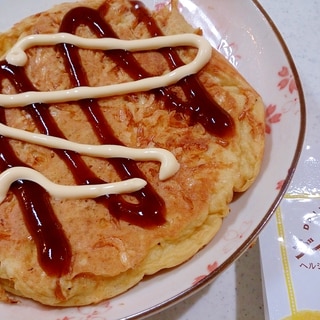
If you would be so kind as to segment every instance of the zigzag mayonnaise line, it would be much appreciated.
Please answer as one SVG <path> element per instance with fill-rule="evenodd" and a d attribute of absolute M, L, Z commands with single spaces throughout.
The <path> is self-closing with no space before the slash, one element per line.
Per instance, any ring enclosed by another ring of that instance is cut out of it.
<path fill-rule="evenodd" d="M 51 195 L 60 199 L 73 199 L 94 198 L 108 194 L 117 194 L 134 192 L 143 188 L 148 183 L 144 180 L 139 178 L 134 178 L 118 182 L 102 184 L 86 185 L 69 186 L 56 184 L 52 182 L 39 172 L 33 169 L 25 167 L 13 167 L 6 170 L 0 175 L 0 203 L 3 202 L 9 189 L 11 184 L 17 180 L 27 180 L 35 182 L 43 187 Z"/>
<path fill-rule="evenodd" d="M 192 34 L 187 34 L 129 41 L 110 38 L 98 39 L 88 39 L 65 33 L 58 33 L 50 35 L 32 35 L 21 39 L 8 53 L 6 57 L 8 63 L 19 66 L 25 65 L 28 58 L 24 51 L 33 46 L 46 45 L 54 45 L 60 43 L 69 43 L 83 48 L 98 49 L 102 50 L 121 49 L 134 51 L 141 50 L 152 50 L 167 46 L 191 45 L 199 48 L 197 56 L 190 64 L 180 67 L 165 75 L 117 85 L 104 86 L 96 88 L 83 87 L 53 92 L 28 92 L 12 95 L 0 94 L 0 104 L 4 107 L 22 106 L 36 102 L 48 103 L 101 97 L 138 91 L 150 90 L 154 88 L 171 84 L 190 74 L 198 72 L 208 61 L 211 55 L 211 48 L 208 42 L 202 37 Z M 179 168 L 179 164 L 171 153 L 165 149 L 155 148 L 138 149 L 112 145 L 88 145 L 76 143 L 63 139 L 40 134 L 27 132 L 23 130 L 12 128 L 0 123 L 0 134 L 7 137 L 51 148 L 72 150 L 83 155 L 111 158 L 120 157 L 143 161 L 161 161 L 159 176 L 160 180 L 164 180 L 176 173 Z M 146 182 L 141 179 L 131 179 L 115 183 L 83 186 L 63 186 L 55 184 L 33 169 L 21 167 L 7 169 L 0 176 L 0 202 L 4 200 L 10 186 L 15 180 L 24 179 L 36 182 L 42 186 L 51 194 L 59 198 L 86 198 L 96 197 L 109 193 L 123 193 L 137 191 L 145 186 Z"/>
<path fill-rule="evenodd" d="M 47 135 L 29 132 L 20 129 L 12 128 L 3 124 L 0 124 L 0 134 L 7 137 L 47 147 L 58 149 L 74 151 L 80 154 L 90 156 L 102 158 L 127 158 L 139 161 L 157 161 L 161 162 L 159 174 L 160 180 L 166 180 L 177 172 L 179 168 L 179 164 L 173 154 L 167 150 L 160 148 L 145 148 L 143 149 L 133 148 L 117 145 L 93 145 L 76 143 L 68 140 Z M 1 184 L 1 178 L 0 180 L 0 186 Z"/>
<path fill-rule="evenodd" d="M 8 63 L 19 66 L 23 66 L 27 61 L 27 56 L 24 51 L 30 47 L 42 45 L 52 45 L 60 43 L 68 43 L 84 48 L 105 50 L 118 49 L 133 51 L 141 51 L 152 50 L 167 47 L 187 46 L 198 47 L 197 55 L 193 61 L 188 64 L 179 67 L 164 75 L 147 78 L 142 79 L 125 83 L 96 87 L 78 87 L 70 89 L 51 92 L 36 92 L 32 91 L 10 95 L 0 94 L 0 105 L 4 107 L 19 107 L 34 103 L 56 103 L 68 101 L 75 101 L 83 99 L 98 98 L 151 90 L 157 88 L 170 85 L 175 83 L 187 76 L 196 73 L 205 66 L 211 57 L 212 49 L 208 41 L 201 36 L 193 34 L 182 34 L 167 36 L 161 36 L 152 38 L 135 40 L 122 40 L 111 38 L 88 39 L 76 36 L 66 33 L 58 33 L 54 34 L 33 35 L 23 38 L 15 44 L 11 50 L 7 53 L 6 59 Z"/>

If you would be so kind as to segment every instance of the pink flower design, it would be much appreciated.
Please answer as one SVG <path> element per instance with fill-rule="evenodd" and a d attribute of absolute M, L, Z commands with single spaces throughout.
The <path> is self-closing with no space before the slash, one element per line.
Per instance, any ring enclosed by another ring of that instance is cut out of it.
<path fill-rule="evenodd" d="M 167 4 L 164 2 L 160 2 L 162 3 L 157 3 L 155 6 L 155 10 L 158 11 L 159 11 L 165 7 L 166 7 Z"/>
<path fill-rule="evenodd" d="M 281 70 L 278 73 L 278 74 L 281 78 L 281 79 L 278 84 L 278 88 L 281 90 L 285 89 L 287 87 L 290 93 L 292 94 L 297 88 L 295 81 L 292 75 L 292 74 L 289 73 L 289 71 L 288 67 L 283 66 Z"/>
<path fill-rule="evenodd" d="M 266 126 L 265 130 L 267 134 L 270 134 L 271 132 L 271 124 L 277 123 L 281 121 L 281 118 L 282 114 L 278 112 L 276 112 L 277 106 L 273 104 L 270 104 L 266 109 Z"/>
<path fill-rule="evenodd" d="M 281 180 L 277 182 L 276 190 L 280 190 L 282 187 L 284 183 L 284 180 Z"/>
<path fill-rule="evenodd" d="M 192 284 L 192 285 L 196 285 L 198 283 L 203 279 L 209 274 L 213 272 L 218 266 L 218 262 L 214 261 L 216 262 L 212 262 L 214 263 L 208 265 L 207 268 L 208 274 L 204 275 L 201 275 L 195 278 Z"/>

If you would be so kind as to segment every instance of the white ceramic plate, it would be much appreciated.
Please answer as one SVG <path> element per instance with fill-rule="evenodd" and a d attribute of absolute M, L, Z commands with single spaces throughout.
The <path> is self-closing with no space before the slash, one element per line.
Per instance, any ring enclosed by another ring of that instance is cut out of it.
<path fill-rule="evenodd" d="M 78 308 L 56 309 L 44 307 L 32 302 L 23 300 L 19 304 L 13 305 L 0 304 L 0 314 L 2 319 L 22 320 L 26 319 L 43 320 L 127 319 L 142 318 L 184 298 L 209 283 L 237 258 L 242 254 L 255 238 L 269 219 L 281 199 L 294 171 L 302 147 L 305 125 L 305 109 L 303 95 L 296 69 L 283 41 L 272 22 L 258 3 L 250 0 L 180 0 L 182 13 L 195 26 L 200 26 L 211 43 L 231 61 L 263 97 L 267 112 L 267 139 L 265 157 L 260 177 L 252 188 L 233 203 L 230 214 L 225 220 L 222 228 L 214 240 L 191 260 L 177 268 L 146 279 L 130 291 L 118 297 L 95 306 Z M 47 0 L 39 2 L 34 0 L 0 0 L 1 8 L 0 30 L 5 30 L 15 22 L 29 14 L 48 8 L 60 0 Z M 146 0 L 149 7 L 159 5 L 152 0 Z"/>

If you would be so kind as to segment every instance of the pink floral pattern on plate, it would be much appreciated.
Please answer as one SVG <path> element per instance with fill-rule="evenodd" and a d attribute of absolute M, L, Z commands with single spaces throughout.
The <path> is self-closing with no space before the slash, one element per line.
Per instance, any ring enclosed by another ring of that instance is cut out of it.
<path fill-rule="evenodd" d="M 296 104 L 297 100 L 296 94 L 297 90 L 297 86 L 296 85 L 295 80 L 290 72 L 288 67 L 283 66 L 277 74 L 280 77 L 277 87 L 280 92 L 283 92 L 285 98 L 287 98 L 287 103 L 284 105 L 283 110 L 279 110 L 278 104 L 269 104 L 266 109 L 266 133 L 271 135 L 272 128 L 271 130 L 272 125 L 280 122 L 283 114 L 284 113 L 289 111 L 288 105 Z M 291 97 L 291 96 L 293 96 L 293 101 Z"/>
<path fill-rule="evenodd" d="M 235 67 L 240 65 L 245 70 L 249 70 L 253 85 L 258 84 L 260 80 L 255 70 L 260 70 L 264 80 L 260 87 L 266 104 L 267 122 L 268 127 L 267 138 L 272 140 L 272 146 L 268 151 L 269 155 L 268 167 L 264 168 L 265 174 L 259 183 L 254 189 L 261 198 L 253 198 L 253 203 L 251 197 L 254 193 L 250 190 L 243 196 L 244 200 L 241 206 L 235 206 L 235 214 L 237 218 L 228 222 L 224 225 L 226 232 L 217 237 L 214 245 L 210 244 L 202 250 L 201 255 L 166 274 L 165 278 L 160 277 L 161 281 L 150 281 L 146 284 L 132 289 L 128 294 L 97 305 L 79 308 L 55 309 L 47 309 L 25 300 L 9 307 L 0 305 L 1 318 L 19 320 L 23 319 L 64 320 L 112 320 L 131 316 L 135 312 L 142 312 L 162 303 L 184 291 L 189 289 L 216 272 L 245 241 L 265 215 L 283 183 L 283 176 L 289 168 L 292 159 L 291 155 L 295 153 L 300 120 L 299 113 L 299 97 L 294 75 L 289 65 L 288 55 L 279 44 L 279 40 L 268 23 L 252 1 L 240 0 L 220 1 L 192 0 L 188 1 L 180 1 L 181 7 L 194 25 L 207 28 L 208 34 L 216 45 L 220 45 L 219 49 Z M 30 0 L 26 0 L 26 5 L 15 10 L 8 0 L 3 0 L 5 10 L 11 10 L 11 15 L 5 15 L 10 27 L 12 21 L 17 19 L 17 14 L 25 15 L 24 9 L 33 6 L 37 12 L 38 3 Z M 158 0 L 143 0 L 151 6 L 164 1 Z M 153 292 L 157 293 L 156 300 L 147 299 Z M 283 160 L 281 156 L 283 152 L 290 155 L 287 160 Z M 54 2 L 63 2 L 60 0 L 45 0 L 48 5 Z M 212 22 L 217 32 L 213 32 L 208 22 Z M 282 142 L 284 135 L 287 140 L 285 146 Z M 268 52 L 272 52 L 273 59 L 269 59 Z M 164 286 L 170 290 L 158 290 Z M 199 7 L 201 14 L 195 14 Z M 275 169 L 278 173 L 275 177 L 273 173 Z"/>
<path fill-rule="evenodd" d="M 297 102 L 296 91 L 297 93 L 297 87 L 294 78 L 290 72 L 290 68 L 284 66 L 278 71 L 277 75 L 279 78 L 276 88 L 284 95 L 287 101 L 281 108 L 277 104 L 271 103 L 266 106 L 266 134 L 269 135 L 272 133 L 272 126 L 281 122 L 284 113 L 290 111 L 289 106 Z M 110 302 L 106 302 L 99 305 L 99 309 L 84 307 L 86 308 L 77 308 L 79 315 L 77 316 L 66 316 L 62 318 L 58 318 L 57 320 L 106 320 L 106 318 L 101 315 L 112 308 Z M 226 254 L 233 249 L 235 242 L 239 241 L 250 233 L 252 221 L 243 221 L 239 230 L 233 229 L 228 231 L 224 236 L 225 244 L 223 250 Z M 238 49 L 238 45 L 234 42 L 228 43 L 226 40 L 222 39 L 217 49 L 224 54 L 227 59 L 236 67 L 241 59 L 241 55 L 237 53 Z M 192 287 L 196 285 L 202 280 L 209 276 L 220 264 L 216 261 L 212 262 L 214 263 L 208 264 L 206 268 L 207 272 L 195 277 L 192 283 Z M 280 190 L 285 180 L 279 180 L 275 189 Z M 164 4 L 160 3 L 157 8 L 158 9 Z M 101 310 L 101 306 L 105 307 Z"/>
<path fill-rule="evenodd" d="M 203 279 L 207 277 L 208 275 L 209 274 L 213 272 L 218 266 L 218 262 L 216 261 L 214 262 L 213 263 L 208 265 L 207 268 L 207 272 L 208 270 L 207 274 L 200 275 L 196 277 L 192 283 L 192 285 L 195 285 Z"/>
<path fill-rule="evenodd" d="M 278 88 L 281 90 L 287 88 L 291 94 L 298 89 L 297 88 L 295 81 L 295 80 L 292 74 L 290 74 L 289 68 L 285 66 L 283 66 L 281 70 L 278 73 L 278 74 L 281 78 L 281 79 L 278 84 Z"/>

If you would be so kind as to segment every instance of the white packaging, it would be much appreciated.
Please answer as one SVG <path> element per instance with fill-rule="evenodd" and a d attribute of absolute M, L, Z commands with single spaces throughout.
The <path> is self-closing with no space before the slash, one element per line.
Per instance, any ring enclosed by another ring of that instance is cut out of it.
<path fill-rule="evenodd" d="M 262 276 L 264 283 L 265 310 L 266 318 L 270 320 L 291 319 L 301 319 L 305 320 L 312 319 L 320 319 L 320 195 L 291 195 L 287 194 L 282 201 L 274 215 L 261 234 L 259 238 L 262 268 Z"/>

